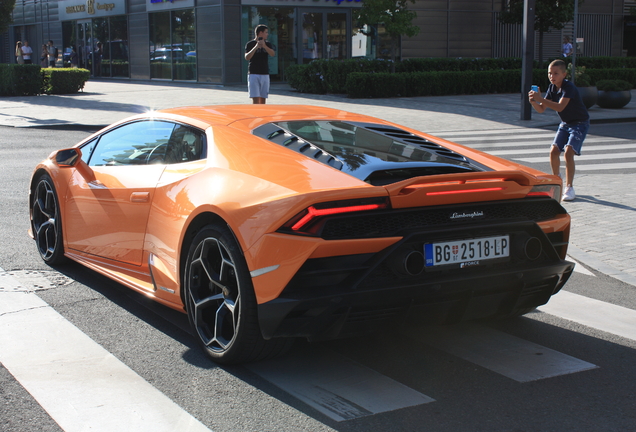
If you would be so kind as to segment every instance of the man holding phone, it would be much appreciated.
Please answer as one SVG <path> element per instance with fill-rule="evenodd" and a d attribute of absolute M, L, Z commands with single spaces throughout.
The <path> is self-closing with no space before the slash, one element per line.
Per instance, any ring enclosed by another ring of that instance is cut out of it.
<path fill-rule="evenodd" d="M 270 81 L 268 62 L 269 56 L 275 56 L 275 50 L 273 45 L 267 41 L 269 31 L 266 25 L 257 25 L 254 31 L 255 35 L 255 39 L 248 42 L 245 47 L 245 59 L 249 62 L 248 75 L 248 87 L 249 95 L 252 99 L 254 104 L 265 104 L 269 93 Z"/>

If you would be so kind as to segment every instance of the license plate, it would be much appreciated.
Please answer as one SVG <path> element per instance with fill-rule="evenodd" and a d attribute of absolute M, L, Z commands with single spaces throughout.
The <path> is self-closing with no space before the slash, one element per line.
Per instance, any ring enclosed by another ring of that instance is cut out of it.
<path fill-rule="evenodd" d="M 424 244 L 425 262 L 427 267 L 452 264 L 460 264 L 460 267 L 479 265 L 482 261 L 508 257 L 510 253 L 510 245 L 509 236 L 502 236 L 488 237 L 475 239 L 436 243 Z"/>

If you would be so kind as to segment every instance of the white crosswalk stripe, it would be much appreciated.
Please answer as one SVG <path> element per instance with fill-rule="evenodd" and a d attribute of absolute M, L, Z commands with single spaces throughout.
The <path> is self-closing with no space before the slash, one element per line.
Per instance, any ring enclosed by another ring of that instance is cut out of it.
<path fill-rule="evenodd" d="M 534 130 L 526 128 L 512 128 L 487 131 L 460 131 L 437 134 L 447 140 L 500 157 L 531 166 L 535 164 L 541 164 L 544 170 L 548 169 L 549 158 L 548 154 L 555 132 L 541 129 Z M 591 134 L 586 137 L 581 156 L 575 158 L 577 171 L 592 171 L 636 169 L 636 139 L 629 139 L 601 136 Z M 618 159 L 622 162 L 614 162 Z"/>
<path fill-rule="evenodd" d="M 590 160 L 597 161 L 601 160 L 622 159 L 636 157 L 636 153 L 615 153 L 593 154 L 583 154 L 576 158 L 577 162 Z M 515 161 L 516 160 L 528 163 L 538 163 L 545 162 L 545 157 L 539 157 L 521 158 L 515 157 Z"/>
<path fill-rule="evenodd" d="M 488 153 L 492 155 L 498 156 L 528 154 L 545 154 L 547 149 L 543 146 L 539 149 L 534 148 L 532 149 L 498 150 L 489 150 Z M 615 150 L 636 149 L 636 143 L 631 144 L 623 144 L 607 146 L 585 146 L 582 154 L 594 151 L 601 151 L 606 152 L 611 150 Z"/>

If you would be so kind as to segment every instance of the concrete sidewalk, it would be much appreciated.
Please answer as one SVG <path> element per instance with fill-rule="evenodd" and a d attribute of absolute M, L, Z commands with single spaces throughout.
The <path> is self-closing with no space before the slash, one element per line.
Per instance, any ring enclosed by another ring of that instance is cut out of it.
<path fill-rule="evenodd" d="M 251 103 L 245 86 L 218 86 L 197 84 L 92 80 L 87 82 L 83 92 L 69 95 L 45 95 L 34 97 L 9 97 L 0 99 L 0 126 L 28 127 L 77 126 L 105 126 L 128 116 L 147 111 L 181 106 L 239 104 Z M 483 130 L 519 127 L 534 128 L 558 124 L 558 116 L 552 111 L 543 114 L 533 113 L 530 121 L 520 120 L 521 95 L 517 94 L 470 95 L 381 99 L 350 99 L 343 95 L 317 95 L 298 93 L 285 84 L 273 84 L 268 104 L 308 104 L 335 108 L 379 117 L 432 133 L 462 130 Z M 590 109 L 592 121 L 636 120 L 636 96 L 627 107 L 617 110 L 603 109 L 595 106 Z"/>
<path fill-rule="evenodd" d="M 0 98 L 0 126 L 21 127 L 93 128 L 105 126 L 134 114 L 152 110 L 182 106 L 203 105 L 242 104 L 251 103 L 245 86 L 221 86 L 179 83 L 92 80 L 87 82 L 84 91 L 79 94 Z M 268 104 L 304 104 L 328 107 L 379 117 L 442 137 L 444 132 L 537 128 L 559 124 L 559 117 L 552 111 L 541 114 L 533 112 L 531 120 L 520 120 L 521 94 L 501 94 L 381 99 L 350 99 L 342 95 L 317 95 L 297 93 L 285 84 L 273 84 Z M 636 222 L 636 195 L 632 185 L 636 184 L 636 174 L 576 175 L 577 190 L 585 191 L 581 198 L 564 204 L 572 216 L 573 222 L 570 255 L 580 262 L 636 286 Z M 636 121 L 636 90 L 632 90 L 633 99 L 625 108 L 610 110 L 594 106 L 589 110 L 592 122 Z M 61 147 L 75 143 L 59 143 Z"/>

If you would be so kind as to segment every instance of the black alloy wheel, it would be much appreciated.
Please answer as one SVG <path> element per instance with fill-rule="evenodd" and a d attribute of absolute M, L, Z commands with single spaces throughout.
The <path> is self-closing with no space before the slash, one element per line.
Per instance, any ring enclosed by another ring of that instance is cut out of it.
<path fill-rule="evenodd" d="M 51 265 L 61 264 L 65 262 L 60 211 L 57 194 L 51 177 L 46 173 L 40 176 L 32 193 L 32 199 L 31 218 L 32 230 L 40 256 L 47 263 Z"/>
<path fill-rule="evenodd" d="M 290 345 L 290 340 L 279 339 L 263 340 L 257 318 L 256 301 L 250 275 L 246 263 L 233 235 L 227 226 L 214 224 L 205 227 L 198 232 L 190 246 L 184 274 L 184 291 L 186 308 L 190 322 L 206 354 L 219 364 L 234 364 L 260 360 L 282 354 Z"/>

